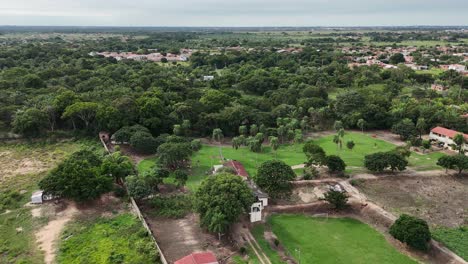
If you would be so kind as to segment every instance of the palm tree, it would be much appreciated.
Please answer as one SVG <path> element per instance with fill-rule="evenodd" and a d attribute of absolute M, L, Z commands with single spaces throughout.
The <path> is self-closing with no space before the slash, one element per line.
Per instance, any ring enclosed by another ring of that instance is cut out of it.
<path fill-rule="evenodd" d="M 357 125 L 361 130 L 363 134 L 364 132 L 364 128 L 366 123 L 364 119 L 360 119 L 357 121 Z"/>
<path fill-rule="evenodd" d="M 221 144 L 224 137 L 222 130 L 218 128 L 217 128 L 213 130 L 212 136 L 213 140 L 217 141 L 219 145 L 219 151 L 221 159 L 224 160 L 224 157 L 223 157 Z"/>
<path fill-rule="evenodd" d="M 270 139 L 270 144 L 271 148 L 275 151 L 275 159 L 277 159 L 277 150 L 279 147 L 279 141 L 277 137 L 271 136 Z"/>

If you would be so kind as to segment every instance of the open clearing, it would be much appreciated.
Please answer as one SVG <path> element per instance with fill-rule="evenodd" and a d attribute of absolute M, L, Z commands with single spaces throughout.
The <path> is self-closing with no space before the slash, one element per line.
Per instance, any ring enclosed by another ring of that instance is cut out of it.
<path fill-rule="evenodd" d="M 367 263 L 371 264 L 378 263 L 382 264 L 386 263 L 391 264 L 417 263 L 416 261 L 400 253 L 391 245 L 386 240 L 384 236 L 369 226 L 357 220 L 346 218 L 317 218 L 301 215 L 272 215 L 268 220 L 271 229 L 287 252 L 297 261 L 301 263 L 358 263 L 362 264 Z"/>
<path fill-rule="evenodd" d="M 369 154 L 377 152 L 394 150 L 396 145 L 388 141 L 372 137 L 371 135 L 355 132 L 346 132 L 344 139 L 344 145 L 341 150 L 333 141 L 333 136 L 328 133 L 320 133 L 320 137 L 312 139 L 326 151 L 327 155 L 339 155 L 346 163 L 350 172 L 365 171 L 363 167 L 364 157 Z M 306 161 L 306 157 L 302 150 L 303 144 L 291 144 L 280 146 L 276 153 L 268 146 L 264 145 L 261 153 L 256 153 L 252 152 L 246 147 L 242 147 L 237 150 L 229 146 L 221 145 L 222 156 L 226 159 L 238 160 L 243 164 L 249 174 L 252 176 L 256 173 L 258 167 L 265 161 L 273 159 L 279 159 L 292 166 L 304 163 Z M 190 190 L 195 190 L 200 183 L 209 173 L 213 165 L 222 164 L 219 147 L 212 145 L 203 145 L 201 150 L 193 154 L 192 161 L 191 172 L 186 185 Z M 413 152 L 409 159 L 409 165 L 412 169 L 423 171 L 437 169 L 441 169 L 436 164 L 437 160 L 444 154 L 437 152 L 433 152 L 426 154 L 422 154 Z M 139 162 L 138 167 L 139 172 L 143 172 L 155 165 L 157 158 L 153 157 L 149 157 Z M 355 147 L 351 150 L 347 149 L 345 145 L 347 141 L 355 141 Z M 294 171 L 299 175 L 303 169 L 298 169 Z M 384 136 L 389 138 L 388 132 Z"/>
<path fill-rule="evenodd" d="M 362 180 L 356 187 L 366 195 L 368 199 L 397 215 L 401 213 L 406 213 L 420 217 L 426 220 L 431 224 L 440 226 L 455 227 L 466 223 L 468 216 L 468 178 L 464 177 L 446 176 L 406 176 L 404 172 L 394 176 L 378 178 L 373 180 Z"/>
<path fill-rule="evenodd" d="M 60 245 L 57 259 L 59 263 L 137 263 L 146 264 L 155 263 L 157 255 L 154 244 L 146 231 L 142 226 L 140 220 L 130 213 L 125 213 L 112 217 L 88 217 L 79 219 L 73 223 L 68 225 L 62 235 L 62 241 Z"/>
<path fill-rule="evenodd" d="M 36 189 L 38 181 L 51 169 L 68 155 L 78 150 L 85 145 L 91 145 L 86 141 L 73 142 L 69 141 L 68 142 L 50 143 L 6 143 L 0 144 L 0 263 L 44 263 L 44 254 L 40 249 L 35 235 L 38 230 L 47 225 L 52 216 L 46 213 L 41 213 L 37 208 L 23 205 L 29 202 L 31 192 Z"/>

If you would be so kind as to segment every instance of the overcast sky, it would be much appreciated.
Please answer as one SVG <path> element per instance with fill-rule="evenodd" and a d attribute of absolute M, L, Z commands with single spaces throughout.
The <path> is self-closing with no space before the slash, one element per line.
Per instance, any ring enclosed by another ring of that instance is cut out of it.
<path fill-rule="evenodd" d="M 404 25 L 468 25 L 468 0 L 0 0 L 0 25 L 62 25 L 93 26 L 381 26 Z"/>

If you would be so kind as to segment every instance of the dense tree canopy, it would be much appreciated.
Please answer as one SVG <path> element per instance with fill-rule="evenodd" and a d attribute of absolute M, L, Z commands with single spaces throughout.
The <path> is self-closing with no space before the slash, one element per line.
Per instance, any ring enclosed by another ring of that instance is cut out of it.
<path fill-rule="evenodd" d="M 288 196 L 290 195 L 292 187 L 290 181 L 294 180 L 296 176 L 293 170 L 287 164 L 282 161 L 278 160 L 270 160 L 272 161 L 267 161 L 261 164 L 254 178 L 255 183 L 272 198 L 276 198 Z"/>

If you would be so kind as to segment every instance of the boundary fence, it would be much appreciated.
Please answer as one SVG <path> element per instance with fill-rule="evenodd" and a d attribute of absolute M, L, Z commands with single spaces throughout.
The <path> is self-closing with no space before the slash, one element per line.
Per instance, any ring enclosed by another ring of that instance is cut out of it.
<path fill-rule="evenodd" d="M 139 218 L 142 223 L 143 226 L 147 231 L 150 235 L 156 247 L 159 252 L 160 258 L 162 264 L 168 264 L 168 263 L 161 249 L 158 244 L 152 231 L 147 223 L 136 202 L 133 197 L 130 196 L 130 203 L 132 207 L 132 212 Z M 108 138 L 107 133 L 100 132 L 99 135 L 100 140 L 104 147 L 106 151 L 110 154 L 111 152 L 108 147 L 104 139 Z M 124 187 L 128 194 L 128 192 L 125 183 L 123 183 Z"/>

